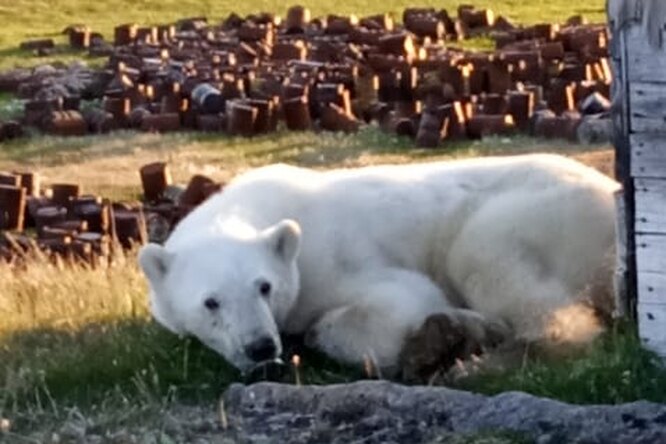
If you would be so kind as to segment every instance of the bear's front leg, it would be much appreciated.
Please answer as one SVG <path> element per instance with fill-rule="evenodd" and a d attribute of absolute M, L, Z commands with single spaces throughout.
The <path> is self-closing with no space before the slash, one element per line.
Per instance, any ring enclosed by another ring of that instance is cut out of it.
<path fill-rule="evenodd" d="M 488 337 L 499 335 L 490 334 L 485 321 L 480 315 L 452 307 L 441 290 L 426 275 L 402 269 L 388 268 L 348 277 L 341 282 L 336 300 L 349 301 L 344 305 L 326 313 L 306 333 L 306 344 L 322 351 L 334 358 L 347 363 L 360 365 L 369 360 L 387 372 L 395 374 L 404 358 L 403 348 L 420 338 L 428 339 L 427 335 L 420 335 L 425 321 L 434 315 L 440 315 L 452 320 L 450 332 L 461 337 L 446 347 L 436 349 L 442 353 L 446 350 L 453 354 L 462 352 L 457 345 L 461 341 L 467 344 L 484 343 Z M 448 338 L 444 335 L 437 339 L 446 342 Z"/>

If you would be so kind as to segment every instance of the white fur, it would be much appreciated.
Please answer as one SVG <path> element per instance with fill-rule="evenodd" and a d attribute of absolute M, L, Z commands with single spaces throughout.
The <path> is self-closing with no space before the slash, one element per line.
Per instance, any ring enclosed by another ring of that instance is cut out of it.
<path fill-rule="evenodd" d="M 139 259 L 151 283 L 151 305 L 156 319 L 174 331 L 194 334 L 242 370 L 253 364 L 242 354 L 243 347 L 263 333 L 278 339 L 278 332 L 307 333 L 311 343 L 336 358 L 349 362 L 360 362 L 369 355 L 383 366 L 395 365 L 405 336 L 420 326 L 428 315 L 449 311 L 472 321 L 507 322 L 518 336 L 529 340 L 541 338 L 554 311 L 580 301 L 599 277 L 610 286 L 614 248 L 614 207 L 612 194 L 619 186 L 607 177 L 573 160 L 553 155 L 522 156 L 317 172 L 284 165 L 268 166 L 242 175 L 183 220 L 163 247 L 145 246 Z M 275 227 L 283 220 L 292 220 L 281 225 L 283 239 L 297 258 L 276 255 Z M 254 284 L 259 279 L 268 279 L 275 289 L 267 300 L 257 296 Z M 211 293 L 221 300 L 221 310 L 211 315 L 202 304 Z M 163 273 L 155 273 L 155 266 L 166 262 Z"/>

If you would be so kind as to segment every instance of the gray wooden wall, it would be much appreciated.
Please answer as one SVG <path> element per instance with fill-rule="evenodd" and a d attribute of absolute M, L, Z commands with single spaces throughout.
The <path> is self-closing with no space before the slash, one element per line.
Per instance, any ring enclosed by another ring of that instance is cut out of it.
<path fill-rule="evenodd" d="M 626 208 L 628 289 L 639 325 L 639 332 L 646 345 L 666 357 L 666 45 L 664 41 L 664 24 L 666 20 L 666 0 L 612 0 L 608 2 L 609 23 L 612 33 L 611 51 L 615 75 L 613 90 L 613 105 L 617 169 L 616 174 L 624 186 Z"/>

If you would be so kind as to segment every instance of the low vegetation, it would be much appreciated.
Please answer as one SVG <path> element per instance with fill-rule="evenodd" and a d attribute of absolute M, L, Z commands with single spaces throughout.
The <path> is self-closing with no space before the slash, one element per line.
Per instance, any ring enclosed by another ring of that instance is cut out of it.
<path fill-rule="evenodd" d="M 13 430 L 19 432 L 66 420 L 74 407 L 80 414 L 91 415 L 109 427 L 128 424 L 147 414 L 156 414 L 166 407 L 180 403 L 213 405 L 226 386 L 233 382 L 251 382 L 194 339 L 176 337 L 151 321 L 146 305 L 145 283 L 136 266 L 133 254 L 117 256 L 109 267 L 65 267 L 38 255 L 29 259 L 27 265 L 18 270 L 0 266 L 0 290 L 2 295 L 11 295 L 0 300 L 0 417 L 11 418 Z M 450 381 L 451 386 L 489 394 L 510 390 L 518 390 L 575 403 L 618 403 L 643 399 L 666 403 L 666 373 L 660 361 L 642 348 L 630 325 L 618 325 L 581 354 L 564 359 L 529 359 L 504 371 L 486 372 Z M 290 365 L 276 379 L 290 383 L 315 384 L 349 382 L 367 377 L 362 369 L 345 367 L 289 342 L 293 346 L 287 353 L 301 354 L 301 366 L 297 369 Z M 265 375 L 254 375 L 252 380 L 263 379 Z"/>
<path fill-rule="evenodd" d="M 30 431 L 47 430 L 64 421 L 83 422 L 102 431 L 142 423 L 162 427 L 162 412 L 173 405 L 196 404 L 214 407 L 219 394 L 231 383 L 245 378 L 195 340 L 173 336 L 151 321 L 146 305 L 146 285 L 131 253 L 117 256 L 109 267 L 72 267 L 54 263 L 40 255 L 30 256 L 20 268 L 0 263 L 0 442 L 44 442 L 25 438 Z M 439 150 L 406 150 L 412 143 L 368 129 L 355 136 L 307 133 L 282 133 L 247 140 L 190 133 L 159 135 L 128 132 L 71 139 L 38 136 L 5 144 L 0 149 L 0 170 L 39 170 L 47 184 L 62 180 L 81 182 L 84 192 L 130 201 L 140 196 L 139 166 L 158 159 L 168 161 L 176 182 L 182 182 L 195 173 L 203 173 L 224 181 L 246 168 L 281 161 L 321 168 L 364 165 L 382 162 L 410 162 L 457 157 L 544 151 L 567 153 L 612 175 L 613 158 L 608 146 L 584 150 L 566 143 L 541 143 L 528 138 L 498 139 L 449 145 Z M 475 373 L 448 383 L 456 387 L 492 394 L 507 390 L 519 390 L 576 403 L 616 403 L 644 399 L 666 403 L 666 371 L 660 361 L 642 347 L 631 325 L 619 324 L 582 354 L 565 358 L 522 359 L 509 370 Z M 85 22 L 110 37 L 114 25 L 125 22 L 154 23 L 203 14 L 216 21 L 234 11 L 243 14 L 265 10 L 284 13 L 287 6 L 277 2 L 248 2 L 240 4 L 223 1 L 182 0 L 97 2 L 19 0 L 0 4 L 0 69 L 44 61 L 16 49 L 22 39 L 56 36 L 67 24 Z M 476 0 L 475 5 L 489 7 L 520 22 L 559 21 L 578 13 L 596 21 L 603 20 L 603 0 L 577 4 L 562 0 L 518 2 L 511 0 Z M 365 377 L 363 369 L 345 367 L 295 346 L 302 357 L 297 379 L 302 383 L 330 383 L 350 381 Z M 339 2 L 327 4 L 309 1 L 299 2 L 311 7 L 314 14 L 397 12 L 409 4 L 401 0 L 378 3 Z M 14 98 L 0 94 L 0 119 L 12 114 L 16 105 Z M 453 8 L 462 2 L 425 0 L 418 5 Z M 296 383 L 296 370 L 288 365 L 280 380 Z M 487 442 L 482 437 L 463 442 Z M 66 54 L 65 60 L 76 58 L 79 54 Z"/>
<path fill-rule="evenodd" d="M 146 284 L 131 253 L 118 256 L 107 268 L 66 267 L 39 256 L 29 258 L 22 268 L 0 265 L 0 401 L 0 417 L 11 418 L 14 431 L 66 420 L 74 407 L 83 414 L 93 415 L 101 428 L 124 424 L 178 403 L 213 403 L 229 383 L 247 380 L 197 341 L 172 335 L 151 321 L 146 305 Z M 406 150 L 407 142 L 369 129 L 356 136 L 306 133 L 280 133 L 277 137 L 253 139 L 222 139 L 192 134 L 160 136 L 131 133 L 76 139 L 38 138 L 15 142 L 0 154 L 0 169 L 33 169 L 42 172 L 47 182 L 78 177 L 86 192 L 107 193 L 121 199 L 140 196 L 139 165 L 158 158 L 170 161 L 176 181 L 185 181 L 192 173 L 203 172 L 225 180 L 243 169 L 272 162 L 287 161 L 322 168 L 389 162 L 427 161 L 432 159 L 539 151 L 566 152 L 611 174 L 612 153 L 604 147 L 583 151 L 569 144 L 543 144 L 530 139 L 496 139 L 447 147 L 446 151 Z M 555 360 L 528 359 L 506 371 L 486 372 L 447 382 L 453 386 L 488 393 L 517 389 L 578 403 L 622 402 L 643 399 L 666 402 L 666 372 L 650 353 L 642 349 L 630 326 L 617 326 L 581 356 Z M 300 383 L 330 383 L 350 381 L 366 377 L 362 368 L 346 368 L 295 346 L 302 359 L 298 374 Z M 295 368 L 289 367 L 278 379 L 296 383 Z"/>
<path fill-rule="evenodd" d="M 291 4 L 275 0 L 242 2 L 202 0 L 176 0 L 146 1 L 119 0 L 115 2 L 93 2 L 82 0 L 17 0 L 0 4 L 0 22 L 4 25 L 0 29 L 0 69 L 18 66 L 31 66 L 39 62 L 58 60 L 69 61 L 86 56 L 61 49 L 66 52 L 56 57 L 36 59 L 29 52 L 17 50 L 19 42 L 27 39 L 42 38 L 54 38 L 63 45 L 65 40 L 61 32 L 66 26 L 75 23 L 84 23 L 104 34 L 107 39 L 112 39 L 113 27 L 119 24 L 131 22 L 150 24 L 173 21 L 179 18 L 195 16 L 206 16 L 212 21 L 219 21 L 233 11 L 243 15 L 264 11 L 274 12 L 283 15 Z M 581 14 L 593 21 L 603 21 L 605 1 L 593 0 L 576 4 L 563 0 L 516 2 L 512 0 L 477 0 L 472 2 L 479 7 L 489 7 L 517 22 L 524 23 L 563 21 L 574 14 Z M 359 15 L 389 12 L 398 18 L 405 7 L 422 6 L 448 9 L 452 11 L 460 4 L 470 3 L 458 0 L 424 0 L 416 4 L 398 0 L 391 0 L 379 3 L 366 0 L 359 2 L 346 0 L 341 2 L 321 2 L 307 0 L 296 2 L 311 8 L 313 15 L 334 14 L 355 14 Z"/>

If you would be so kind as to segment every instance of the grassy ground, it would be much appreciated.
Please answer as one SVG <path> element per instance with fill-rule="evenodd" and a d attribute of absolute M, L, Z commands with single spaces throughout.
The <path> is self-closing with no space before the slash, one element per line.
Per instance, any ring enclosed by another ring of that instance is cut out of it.
<path fill-rule="evenodd" d="M 87 427 L 102 433 L 139 424 L 160 432 L 165 425 L 165 413 L 186 402 L 212 408 L 225 385 L 242 377 L 194 340 L 178 339 L 150 321 L 145 304 L 145 282 L 138 272 L 133 255 L 118 258 L 109 268 L 87 269 L 63 268 L 36 257 L 22 271 L 0 266 L 0 442 L 49 442 L 65 428 Z M 103 137 L 64 138 L 38 137 L 7 143 L 0 148 L 0 170 L 33 170 L 41 173 L 45 182 L 78 181 L 86 192 L 102 194 L 115 199 L 135 199 L 140 195 L 139 165 L 156 160 L 168 160 L 176 181 L 183 181 L 195 173 L 203 173 L 222 181 L 247 168 L 282 161 L 320 168 L 363 165 L 381 162 L 411 162 L 454 157 L 544 151 L 565 152 L 611 175 L 613 162 L 611 151 L 605 146 L 585 150 L 563 143 L 543 143 L 528 139 L 500 139 L 454 145 L 441 150 L 407 150 L 411 142 L 366 130 L 355 136 L 306 133 L 284 133 L 248 140 L 187 133 L 164 136 L 126 132 Z M 666 372 L 650 353 L 643 350 L 629 326 L 623 324 L 599 340 L 582 356 L 553 360 L 529 359 L 510 371 L 473 375 L 454 381 L 452 385 L 488 393 L 517 389 L 578 403 L 621 402 L 643 399 L 666 402 Z M 242 13 L 270 10 L 282 13 L 287 8 L 276 1 L 233 4 L 229 2 L 184 0 L 99 2 L 0 0 L 0 68 L 35 61 L 14 49 L 21 39 L 53 35 L 72 22 L 85 22 L 109 36 L 114 24 L 131 21 L 150 23 L 167 21 L 183 16 L 204 14 L 217 20 L 233 10 Z M 603 19 L 603 0 L 577 4 L 561 0 L 539 1 L 491 0 L 474 2 L 519 20 L 531 22 L 560 20 L 577 12 L 596 20 Z M 302 380 L 306 383 L 342 382 L 363 377 L 362 370 L 342 367 L 307 351 L 303 356 Z M 409 3 L 393 0 L 386 3 L 307 3 L 316 14 L 327 13 L 398 11 Z M 0 95 L 0 118 L 13 113 L 11 98 Z M 461 2 L 428 0 L 419 4 L 451 8 Z M 294 382 L 294 372 L 289 370 L 282 380 Z"/>
<path fill-rule="evenodd" d="M 0 55 L 0 69 L 20 65 L 33 65 L 35 61 L 31 54 L 17 50 L 19 41 L 32 38 L 55 37 L 64 42 L 60 33 L 66 26 L 75 23 L 86 23 L 110 39 L 115 25 L 128 22 L 150 24 L 169 21 L 188 16 L 205 15 L 211 20 L 219 20 L 233 11 L 242 14 L 255 13 L 259 11 L 269 11 L 284 15 L 289 4 L 276 0 L 261 0 L 237 3 L 229 0 L 176 0 L 146 1 L 120 0 L 112 2 L 77 0 L 0 0 Z M 524 22 L 561 21 L 574 14 L 582 14 L 594 21 L 604 21 L 604 0 L 575 3 L 565 0 L 535 0 L 531 1 L 501 0 L 475 0 L 475 5 L 488 7 L 517 21 Z M 410 6 L 429 6 L 452 9 L 469 1 L 449 0 L 423 0 L 415 4 L 402 0 L 390 0 L 382 2 L 356 1 L 326 2 L 308 0 L 297 3 L 310 7 L 314 15 L 327 14 L 345 14 L 354 13 L 359 15 L 383 12 L 401 13 L 404 8 Z M 76 54 L 65 55 L 65 60 L 71 60 Z"/>
<path fill-rule="evenodd" d="M 415 150 L 411 140 L 387 136 L 373 129 L 367 129 L 354 136 L 347 136 L 328 133 L 282 133 L 248 139 L 213 136 L 200 133 L 184 133 L 163 135 L 120 132 L 104 137 L 93 136 L 76 138 L 36 137 L 13 141 L 0 150 L 0 170 L 38 170 L 46 183 L 66 181 L 74 178 L 82 184 L 84 193 L 96 193 L 118 199 L 135 199 L 141 192 L 138 170 L 141 165 L 156 160 L 168 161 L 175 181 L 186 181 L 193 173 L 203 173 L 223 182 L 243 170 L 268 163 L 287 162 L 318 168 L 329 168 L 339 166 L 357 166 L 379 162 L 423 161 L 456 157 L 498 153 L 521 153 L 539 150 L 570 153 L 595 163 L 608 174 L 612 174 L 612 157 L 600 151 L 577 154 L 578 147 L 566 143 L 538 142 L 528 138 L 504 139 L 492 139 L 482 142 L 452 144 L 437 150 Z"/>
<path fill-rule="evenodd" d="M 107 268 L 74 270 L 56 266 L 38 258 L 29 266 L 19 271 L 0 265 L 0 391 L 0 417 L 10 417 L 15 431 L 25 431 L 66 420 L 73 405 L 100 428 L 131 424 L 138 416 L 156 415 L 165 408 L 179 402 L 212 403 L 227 384 L 242 377 L 214 354 L 191 339 L 178 339 L 150 321 L 145 304 L 145 284 L 131 254 Z M 408 162 L 457 157 L 542 151 L 565 152 L 610 174 L 613 154 L 604 146 L 583 151 L 573 145 L 537 142 L 530 139 L 497 139 L 457 145 L 434 151 L 406 149 L 410 143 L 369 129 L 356 136 L 304 133 L 287 133 L 251 140 L 185 134 L 161 136 L 126 132 L 100 138 L 61 139 L 48 137 L 14 142 L 0 152 L 0 169 L 27 169 L 40 171 L 47 181 L 78 179 L 86 191 L 130 199 L 140 194 L 139 165 L 159 158 L 169 161 L 177 180 L 184 180 L 192 174 L 202 172 L 223 180 L 249 167 L 280 161 L 325 168 L 387 162 Z M 578 403 L 617 402 L 645 399 L 666 402 L 666 374 L 649 353 L 642 350 L 636 337 L 624 328 L 610 332 L 583 356 L 560 360 L 529 360 L 510 371 L 476 374 L 451 382 L 455 386 L 490 393 L 515 389 Z M 315 354 L 305 352 L 301 376 L 304 383 L 344 382 L 364 377 L 362 369 L 344 368 Z M 296 375 L 290 370 L 281 379 L 292 383 Z"/>

